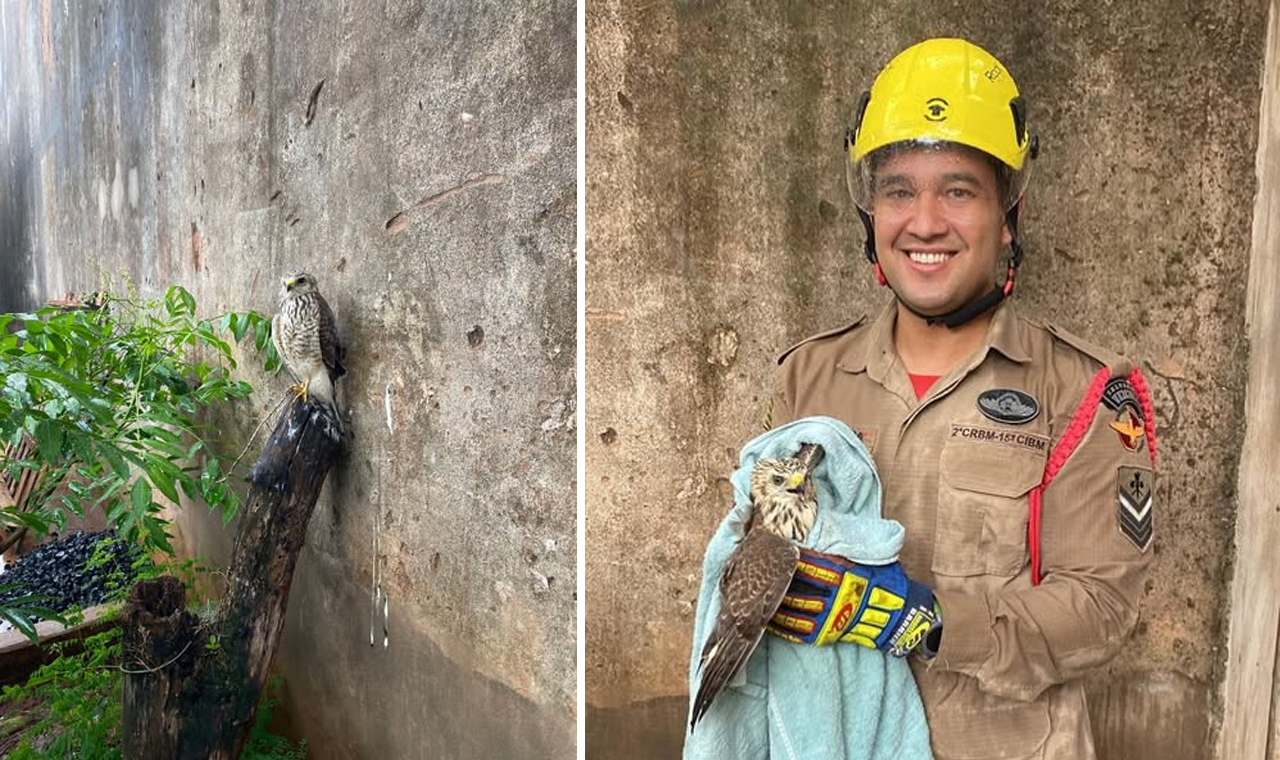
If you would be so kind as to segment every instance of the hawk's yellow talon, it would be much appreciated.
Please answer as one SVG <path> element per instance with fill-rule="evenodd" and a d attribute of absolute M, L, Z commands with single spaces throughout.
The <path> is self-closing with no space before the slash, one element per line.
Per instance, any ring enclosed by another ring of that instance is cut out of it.
<path fill-rule="evenodd" d="M 302 383 L 296 383 L 298 384 L 291 385 L 288 390 L 293 391 L 298 399 L 304 402 L 308 401 L 308 384 Z"/>

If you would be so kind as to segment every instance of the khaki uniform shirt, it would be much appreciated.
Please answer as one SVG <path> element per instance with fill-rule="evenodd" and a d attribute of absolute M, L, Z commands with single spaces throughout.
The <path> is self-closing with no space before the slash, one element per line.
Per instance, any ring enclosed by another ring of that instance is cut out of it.
<path fill-rule="evenodd" d="M 883 483 L 883 517 L 901 521 L 906 531 L 900 559 L 907 574 L 934 590 L 942 610 L 944 630 L 935 659 L 911 658 L 938 760 L 993 758 L 1087 760 L 1095 755 L 1080 676 L 1115 657 L 1135 625 L 1151 541 L 1149 508 L 1139 528 L 1123 527 L 1120 494 L 1132 486 L 1155 489 L 1148 439 L 1134 428 L 1143 424 L 1139 403 L 1115 408 L 1101 402 L 1079 445 L 1042 495 L 1041 586 L 1032 586 L 1028 542 L 1029 493 L 1043 478 L 1047 461 L 1100 368 L 1109 366 L 1112 377 L 1128 377 L 1130 363 L 1059 331 L 1018 317 L 1007 301 L 996 310 L 982 350 L 940 379 L 919 401 L 893 343 L 896 309 L 892 303 L 874 323 L 864 321 L 807 339 L 781 357 L 773 406 L 773 425 L 812 415 L 828 415 L 847 422 L 865 440 Z M 979 405 L 985 391 L 1019 390 L 1035 400 L 1039 413 L 1027 420 L 1028 405 L 1014 403 L 1014 423 L 991 418 Z"/>

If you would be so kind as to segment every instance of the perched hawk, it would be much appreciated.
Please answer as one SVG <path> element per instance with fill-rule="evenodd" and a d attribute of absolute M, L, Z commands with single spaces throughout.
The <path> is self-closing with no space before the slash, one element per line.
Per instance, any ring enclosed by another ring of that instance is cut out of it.
<path fill-rule="evenodd" d="M 803 444 L 793 458 L 759 460 L 753 468 L 750 481 L 750 495 L 753 511 L 745 535 L 725 563 L 719 583 L 720 607 L 715 626 L 704 647 L 699 666 L 701 675 L 690 724 L 691 730 L 705 713 L 717 694 L 732 678 L 748 659 L 759 643 L 768 623 L 780 605 L 792 579 L 800 553 L 796 543 L 806 538 L 817 517 L 817 502 L 811 475 L 825 452 L 817 444 Z"/>
<path fill-rule="evenodd" d="M 272 337 L 278 353 L 298 384 L 293 387 L 304 400 L 314 397 L 337 411 L 332 383 L 347 373 L 342 363 L 344 349 L 336 332 L 333 313 L 318 289 L 314 277 L 302 271 L 283 277 L 279 301 L 279 312 L 272 321 Z"/>

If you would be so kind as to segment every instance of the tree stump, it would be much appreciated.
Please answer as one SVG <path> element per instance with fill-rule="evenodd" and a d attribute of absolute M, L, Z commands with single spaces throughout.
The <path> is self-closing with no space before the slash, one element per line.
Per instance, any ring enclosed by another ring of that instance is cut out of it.
<path fill-rule="evenodd" d="M 128 760 L 236 760 L 245 746 L 284 622 L 290 585 L 310 518 L 328 472 L 340 449 L 341 427 L 331 408 L 295 399 L 277 423 L 250 475 L 251 486 L 229 567 L 229 584 L 213 624 L 203 625 L 185 610 L 185 591 L 177 579 L 166 577 L 135 584 L 126 607 L 124 629 L 124 757 Z"/>

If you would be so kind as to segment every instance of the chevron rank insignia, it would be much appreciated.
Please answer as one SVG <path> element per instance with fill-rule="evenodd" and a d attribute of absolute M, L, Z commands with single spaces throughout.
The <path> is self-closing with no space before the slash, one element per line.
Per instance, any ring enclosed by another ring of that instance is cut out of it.
<path fill-rule="evenodd" d="M 1117 477 L 1118 527 L 1121 533 L 1134 544 L 1139 551 L 1145 553 L 1150 546 L 1153 538 L 1153 507 L 1155 484 L 1154 474 L 1151 470 L 1137 467 L 1119 467 Z"/>

